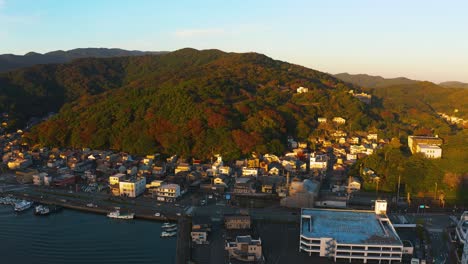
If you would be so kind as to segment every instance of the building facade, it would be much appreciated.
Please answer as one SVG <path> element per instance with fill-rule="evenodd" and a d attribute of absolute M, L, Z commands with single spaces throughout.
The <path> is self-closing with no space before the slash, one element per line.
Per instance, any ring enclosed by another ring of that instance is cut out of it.
<path fill-rule="evenodd" d="M 120 196 L 123 196 L 130 197 L 134 198 L 144 193 L 144 192 L 146 188 L 146 178 L 144 177 L 137 177 L 139 178 L 134 178 L 127 180 L 121 181 L 119 182 L 119 186 Z"/>
<path fill-rule="evenodd" d="M 416 148 L 416 152 L 419 153 L 423 153 L 426 158 L 437 159 L 441 158 L 442 154 L 442 149 L 438 146 L 422 144 L 418 144 Z"/>
<path fill-rule="evenodd" d="M 157 188 L 157 199 L 160 201 L 171 202 L 175 202 L 178 197 L 180 197 L 181 193 L 180 186 L 177 184 L 164 184 Z"/>
<path fill-rule="evenodd" d="M 243 261 L 258 261 L 262 259 L 262 246 L 260 238 L 256 240 L 251 238 L 250 234 L 249 236 L 237 236 L 235 240 L 231 242 L 227 242 L 225 248 L 228 252 L 230 258 L 234 258 Z"/>

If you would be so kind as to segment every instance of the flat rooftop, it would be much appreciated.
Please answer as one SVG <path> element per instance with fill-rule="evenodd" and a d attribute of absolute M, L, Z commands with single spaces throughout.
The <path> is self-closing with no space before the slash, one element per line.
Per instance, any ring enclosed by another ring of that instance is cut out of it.
<path fill-rule="evenodd" d="M 360 244 L 379 245 L 383 244 L 388 245 L 401 245 L 401 241 L 391 226 L 390 220 L 381 222 L 379 215 L 376 215 L 374 211 L 354 211 L 340 210 L 318 209 L 303 209 L 301 219 L 302 224 L 301 235 L 311 238 L 334 238 L 338 244 Z M 305 217 L 310 216 L 310 222 Z"/>
<path fill-rule="evenodd" d="M 428 149 L 442 149 L 438 146 L 434 145 L 423 144 L 419 144 L 417 145 L 421 148 Z"/>

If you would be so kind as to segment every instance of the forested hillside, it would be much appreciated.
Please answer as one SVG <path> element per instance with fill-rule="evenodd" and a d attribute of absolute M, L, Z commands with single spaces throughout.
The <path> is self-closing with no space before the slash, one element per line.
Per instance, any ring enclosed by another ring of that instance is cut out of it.
<path fill-rule="evenodd" d="M 82 59 L 69 64 L 39 66 L 2 75 L 2 88 L 9 93 L 3 99 L 7 112 L 20 114 L 18 121 L 32 113 L 38 115 L 57 110 L 63 105 L 58 115 L 36 127 L 29 135 L 31 141 L 54 146 L 90 147 L 99 149 L 108 148 L 137 153 L 161 152 L 206 157 L 219 152 L 228 158 L 235 158 L 252 151 L 281 153 L 284 149 L 287 135 L 293 135 L 305 140 L 317 126 L 317 117 L 322 116 L 330 117 L 341 116 L 347 119 L 346 130 L 365 130 L 378 122 L 379 117 L 369 114 L 367 106 L 350 95 L 348 91 L 353 88 L 327 74 L 272 59 L 257 53 L 226 53 L 216 50 L 199 51 L 190 48 L 163 55 L 102 59 Z M 300 86 L 309 87 L 309 93 L 297 94 L 295 89 Z"/>

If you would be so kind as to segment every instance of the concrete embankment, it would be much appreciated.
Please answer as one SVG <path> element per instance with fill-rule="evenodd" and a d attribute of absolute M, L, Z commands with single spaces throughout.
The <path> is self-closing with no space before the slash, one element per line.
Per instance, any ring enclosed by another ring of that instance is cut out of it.
<path fill-rule="evenodd" d="M 115 210 L 115 207 L 119 204 L 115 204 L 112 206 L 101 206 L 99 207 L 87 206 L 86 201 L 76 201 L 78 200 L 64 202 L 63 200 L 68 198 L 70 198 L 66 196 L 62 197 L 58 196 L 51 197 L 51 196 L 46 197 L 37 195 L 29 195 L 25 196 L 24 194 L 13 192 L 7 193 L 15 198 L 28 200 L 43 204 L 62 206 L 60 207 L 76 210 L 92 213 L 103 214 L 107 214 L 110 212 Z M 128 211 L 135 211 L 135 218 L 140 219 L 150 220 L 157 221 L 177 221 L 179 217 L 170 215 L 171 214 L 165 215 L 163 210 L 161 210 L 160 216 L 155 216 L 154 213 L 145 212 L 145 208 L 140 208 L 134 205 L 132 209 L 127 207 L 123 210 Z"/>

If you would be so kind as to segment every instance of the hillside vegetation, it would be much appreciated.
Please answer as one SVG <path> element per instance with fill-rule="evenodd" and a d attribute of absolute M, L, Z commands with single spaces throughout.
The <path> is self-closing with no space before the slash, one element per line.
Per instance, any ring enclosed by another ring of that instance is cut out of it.
<path fill-rule="evenodd" d="M 199 51 L 191 49 L 185 49 L 164 55 L 103 59 L 85 59 L 62 65 L 38 66 L 4 75 L 2 82 L 12 96 L 3 99 L 8 106 L 24 116 L 33 111 L 36 115 L 61 108 L 58 115 L 36 127 L 29 136 L 31 141 L 53 146 L 89 147 L 99 149 L 107 148 L 141 154 L 154 152 L 171 153 L 208 157 L 214 153 L 222 153 L 227 158 L 236 158 L 254 151 L 280 153 L 284 150 L 287 134 L 306 139 L 317 126 L 317 116 L 341 116 L 347 119 L 346 130 L 365 130 L 378 120 L 369 114 L 367 106 L 350 95 L 348 91 L 353 88 L 327 74 L 272 59 L 257 53 L 226 53 L 216 50 Z M 294 89 L 302 85 L 310 89 L 309 93 L 298 95 Z M 17 105 L 23 95 L 32 100 Z"/>

